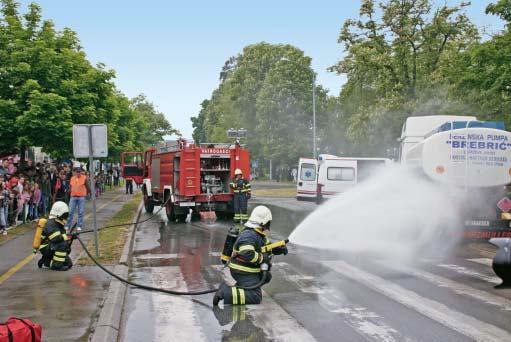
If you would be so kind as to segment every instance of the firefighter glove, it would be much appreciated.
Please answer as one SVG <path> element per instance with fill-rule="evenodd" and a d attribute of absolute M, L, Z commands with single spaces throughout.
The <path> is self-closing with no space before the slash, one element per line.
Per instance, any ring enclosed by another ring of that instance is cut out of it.
<path fill-rule="evenodd" d="M 265 253 L 264 252 L 263 257 L 262 263 L 266 263 L 264 264 L 270 265 L 271 263 L 271 255 L 269 253 Z"/>
<path fill-rule="evenodd" d="M 272 249 L 272 253 L 275 255 L 286 255 L 288 254 L 288 250 L 286 246 L 280 246 Z"/>

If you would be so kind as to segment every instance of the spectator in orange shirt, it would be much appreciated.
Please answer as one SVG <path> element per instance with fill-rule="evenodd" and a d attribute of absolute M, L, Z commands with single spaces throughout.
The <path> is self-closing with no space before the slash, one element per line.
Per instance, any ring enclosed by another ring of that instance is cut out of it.
<path fill-rule="evenodd" d="M 70 185 L 70 194 L 69 213 L 69 217 L 65 227 L 67 231 L 73 225 L 74 211 L 78 208 L 77 228 L 76 229 L 78 232 L 82 230 L 83 225 L 84 211 L 85 201 L 88 194 L 90 194 L 90 190 L 89 185 L 87 181 L 87 177 L 82 174 L 82 168 L 75 168 L 74 174 L 71 178 Z"/>

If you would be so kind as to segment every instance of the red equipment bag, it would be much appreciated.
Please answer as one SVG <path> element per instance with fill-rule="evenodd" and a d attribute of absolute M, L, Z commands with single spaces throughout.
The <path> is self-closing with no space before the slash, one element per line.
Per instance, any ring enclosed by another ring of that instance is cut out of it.
<path fill-rule="evenodd" d="M 27 319 L 22 319 L 14 317 L 10 317 L 5 323 L 0 323 L 0 342 L 41 342 L 42 329 L 40 325 L 33 322 Z"/>

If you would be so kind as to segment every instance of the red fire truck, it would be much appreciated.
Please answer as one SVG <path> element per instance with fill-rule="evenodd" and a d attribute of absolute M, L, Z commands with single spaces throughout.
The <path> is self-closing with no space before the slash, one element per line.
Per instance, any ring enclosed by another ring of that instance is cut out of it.
<path fill-rule="evenodd" d="M 195 214 L 205 211 L 212 211 L 225 216 L 233 215 L 233 194 L 229 185 L 230 181 L 234 176 L 235 169 L 241 169 L 246 178 L 250 176 L 250 152 L 237 144 L 205 144 L 197 145 L 181 139 L 173 146 L 167 147 L 165 151 L 158 151 L 153 148 L 144 152 L 144 173 L 143 188 L 145 210 L 149 213 L 153 212 L 155 205 L 164 205 L 169 221 L 183 221 L 191 208 Z"/>

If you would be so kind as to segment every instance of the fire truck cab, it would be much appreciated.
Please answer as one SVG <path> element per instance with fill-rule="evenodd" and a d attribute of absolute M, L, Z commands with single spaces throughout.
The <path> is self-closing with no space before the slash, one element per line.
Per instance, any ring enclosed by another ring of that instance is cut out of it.
<path fill-rule="evenodd" d="M 193 213 L 198 214 L 202 211 L 213 211 L 224 216 L 233 215 L 233 194 L 229 185 L 230 181 L 234 176 L 235 169 L 241 169 L 246 178 L 250 176 L 250 152 L 237 144 L 204 144 L 196 145 L 180 138 L 173 146 L 167 146 L 159 151 L 153 148 L 144 152 L 144 178 L 142 187 L 146 212 L 152 213 L 155 205 L 164 205 L 169 221 L 183 221 L 191 209 Z"/>
<path fill-rule="evenodd" d="M 136 184 L 140 185 L 143 183 L 144 175 L 143 152 L 121 152 L 121 176 L 125 179 L 132 179 Z"/>

